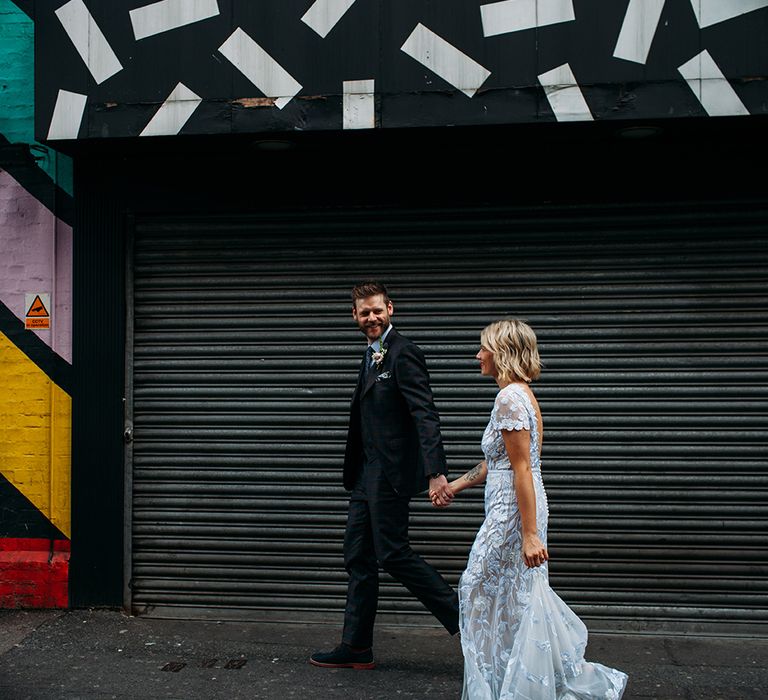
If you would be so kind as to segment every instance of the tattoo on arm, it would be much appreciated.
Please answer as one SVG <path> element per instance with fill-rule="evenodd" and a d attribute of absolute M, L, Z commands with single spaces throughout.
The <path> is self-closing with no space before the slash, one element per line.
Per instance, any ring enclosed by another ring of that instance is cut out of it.
<path fill-rule="evenodd" d="M 483 462 L 479 463 L 468 472 L 466 473 L 464 477 L 466 481 L 471 482 L 475 480 L 479 477 L 482 467 L 482 463 Z"/>

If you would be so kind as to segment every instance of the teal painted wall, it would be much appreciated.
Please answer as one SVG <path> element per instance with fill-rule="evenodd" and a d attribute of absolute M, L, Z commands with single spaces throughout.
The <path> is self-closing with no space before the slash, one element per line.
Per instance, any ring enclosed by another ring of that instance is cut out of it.
<path fill-rule="evenodd" d="M 0 0 L 0 133 L 9 143 L 35 145 L 33 152 L 38 164 L 58 186 L 72 196 L 72 166 L 71 159 L 37 143 L 34 138 L 34 22 L 9 0 Z"/>

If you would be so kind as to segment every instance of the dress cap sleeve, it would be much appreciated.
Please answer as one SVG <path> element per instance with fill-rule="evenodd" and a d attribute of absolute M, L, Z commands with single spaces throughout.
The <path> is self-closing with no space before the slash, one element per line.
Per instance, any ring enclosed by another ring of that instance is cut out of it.
<path fill-rule="evenodd" d="M 517 392 L 502 389 L 497 396 L 491 416 L 491 421 L 494 428 L 500 430 L 531 430 L 530 417 L 525 405 L 524 400 Z"/>

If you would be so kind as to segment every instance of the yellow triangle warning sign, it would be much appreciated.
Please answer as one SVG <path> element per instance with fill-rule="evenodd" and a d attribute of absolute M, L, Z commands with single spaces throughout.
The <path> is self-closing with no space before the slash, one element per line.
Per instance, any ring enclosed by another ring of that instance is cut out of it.
<path fill-rule="evenodd" d="M 49 317 L 49 313 L 44 303 L 39 294 L 35 296 L 34 300 L 28 309 L 26 314 L 27 318 L 36 318 Z"/>

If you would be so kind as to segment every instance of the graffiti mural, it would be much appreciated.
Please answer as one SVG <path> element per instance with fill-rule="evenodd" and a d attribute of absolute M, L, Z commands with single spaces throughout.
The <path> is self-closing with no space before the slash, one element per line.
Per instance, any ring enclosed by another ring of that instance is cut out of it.
<path fill-rule="evenodd" d="M 33 95 L 34 26 L 22 5 L 0 0 L 0 191 L 0 607 L 66 607 L 68 603 L 68 571 L 70 544 L 71 384 L 72 341 L 71 334 L 72 286 L 72 169 L 68 159 L 33 141 L 34 100 Z"/>
<path fill-rule="evenodd" d="M 51 140 L 105 137 L 350 129 L 730 116 L 768 113 L 768 45 L 764 40 L 768 19 L 768 0 L 502 0 L 498 1 L 432 0 L 386 3 L 363 0 L 197 0 L 116 0 L 107 4 L 87 0 L 35 0 L 38 33 L 37 78 L 38 138 Z"/>

